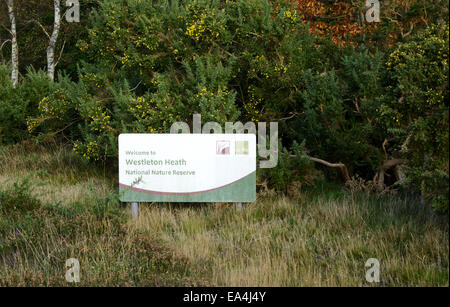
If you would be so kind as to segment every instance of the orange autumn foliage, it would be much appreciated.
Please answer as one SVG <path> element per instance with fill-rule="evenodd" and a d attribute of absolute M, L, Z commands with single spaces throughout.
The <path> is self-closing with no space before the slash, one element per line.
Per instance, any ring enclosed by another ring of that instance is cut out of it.
<path fill-rule="evenodd" d="M 292 8 L 295 8 L 304 22 L 309 24 L 309 28 L 311 32 L 322 36 L 329 36 L 336 45 L 343 46 L 357 46 L 359 38 L 366 34 L 371 34 L 377 27 L 377 23 L 371 24 L 364 22 L 364 14 L 359 8 L 357 3 L 351 3 L 354 1 L 330 1 L 308 0 L 289 0 L 292 4 Z"/>
<path fill-rule="evenodd" d="M 291 4 L 291 8 L 297 10 L 297 14 L 304 22 L 309 24 L 310 31 L 321 36 L 328 36 L 338 46 L 357 46 L 363 42 L 366 46 L 392 47 L 398 40 L 402 40 L 420 28 L 426 27 L 431 21 L 435 22 L 448 20 L 448 0 L 398 0 L 380 1 L 381 7 L 380 17 L 382 22 L 368 23 L 365 19 L 365 0 L 288 0 Z"/>

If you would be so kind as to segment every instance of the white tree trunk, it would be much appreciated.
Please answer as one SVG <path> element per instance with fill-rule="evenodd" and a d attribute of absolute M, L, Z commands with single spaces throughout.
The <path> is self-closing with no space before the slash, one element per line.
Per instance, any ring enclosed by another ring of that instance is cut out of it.
<path fill-rule="evenodd" d="M 11 25 L 10 31 L 11 33 L 12 50 L 11 55 L 12 70 L 11 77 L 14 89 L 16 87 L 18 83 L 19 73 L 19 68 L 18 49 L 17 36 L 16 25 L 16 21 L 14 7 L 14 0 L 7 0 L 7 4 L 9 17 Z"/>
<path fill-rule="evenodd" d="M 55 57 L 55 50 L 57 41 L 59 34 L 61 22 L 61 15 L 60 0 L 54 0 L 54 25 L 52 34 L 50 38 L 49 44 L 47 50 L 47 74 L 50 79 L 54 81 L 55 70 L 57 63 Z"/>

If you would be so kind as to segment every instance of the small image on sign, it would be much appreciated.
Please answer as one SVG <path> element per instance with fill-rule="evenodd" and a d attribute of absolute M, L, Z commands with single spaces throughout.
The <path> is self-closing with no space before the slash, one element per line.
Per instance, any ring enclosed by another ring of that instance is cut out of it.
<path fill-rule="evenodd" d="M 229 155 L 230 153 L 230 141 L 216 141 L 216 154 L 219 155 Z"/>
<path fill-rule="evenodd" d="M 236 140 L 235 143 L 235 154 L 238 155 L 247 155 L 249 154 L 249 150 L 248 141 L 240 141 Z"/>

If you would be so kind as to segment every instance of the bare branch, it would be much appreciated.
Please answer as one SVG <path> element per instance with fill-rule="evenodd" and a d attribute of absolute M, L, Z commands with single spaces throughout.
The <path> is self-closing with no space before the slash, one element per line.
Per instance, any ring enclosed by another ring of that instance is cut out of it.
<path fill-rule="evenodd" d="M 3 24 L 1 25 L 3 29 L 4 28 L 11 36 L 13 34 L 10 29 L 9 29 L 4 25 Z"/>
<path fill-rule="evenodd" d="M 327 161 L 318 158 L 310 157 L 309 157 L 311 161 L 324 165 L 328 167 L 335 168 L 340 168 L 343 176 L 346 182 L 350 180 L 350 177 L 346 165 L 340 162 L 338 163 L 331 163 Z M 291 157 L 296 157 L 296 155 L 291 155 Z"/>
<path fill-rule="evenodd" d="M 401 164 L 402 164 L 406 161 L 403 159 L 393 159 L 385 161 L 381 167 L 381 168 L 385 170 L 398 165 Z"/>
<path fill-rule="evenodd" d="M 55 64 L 55 66 L 57 66 L 63 54 L 64 49 L 66 42 L 66 40 L 64 40 L 63 45 L 60 51 L 60 53 L 58 59 Z"/>
<path fill-rule="evenodd" d="M 29 22 L 33 22 L 37 24 L 43 31 L 48 38 L 50 39 L 50 35 L 49 34 L 46 30 L 45 28 L 38 20 L 34 19 L 29 21 Z"/>
<path fill-rule="evenodd" d="M 329 167 L 336 168 L 340 168 L 343 176 L 346 182 L 350 180 L 350 177 L 346 165 L 340 162 L 338 163 L 331 163 L 324 160 L 312 157 L 310 157 L 311 160 L 318 163 L 322 164 Z"/>
<path fill-rule="evenodd" d="M 296 116 L 301 114 L 302 113 L 292 112 L 288 113 L 292 115 L 282 118 L 276 120 L 276 121 L 287 120 L 288 120 Z"/>
<path fill-rule="evenodd" d="M 12 42 L 10 41 L 12 40 L 8 39 L 4 41 L 0 47 L 0 52 L 1 52 L 4 46 L 7 42 Z"/>
<path fill-rule="evenodd" d="M 403 33 L 403 30 L 401 34 L 402 36 L 402 38 L 404 38 L 410 35 L 412 32 L 414 28 L 415 25 L 412 21 L 410 24 L 410 29 L 407 33 Z"/>
<path fill-rule="evenodd" d="M 382 144 L 383 152 L 384 150 L 385 158 L 387 159 L 386 145 L 388 145 L 388 141 L 389 140 L 385 139 Z"/>
<path fill-rule="evenodd" d="M 132 92 L 137 89 L 140 84 L 141 84 L 142 80 L 140 80 L 136 86 L 134 88 L 129 90 L 131 92 Z"/>

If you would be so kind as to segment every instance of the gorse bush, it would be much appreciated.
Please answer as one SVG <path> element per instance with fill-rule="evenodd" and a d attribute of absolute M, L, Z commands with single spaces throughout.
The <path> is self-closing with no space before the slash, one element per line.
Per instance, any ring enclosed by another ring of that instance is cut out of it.
<path fill-rule="evenodd" d="M 28 138 L 27 127 L 27 121 L 28 117 L 38 114 L 38 104 L 42 97 L 49 95 L 52 91 L 54 86 L 43 71 L 35 71 L 30 68 L 19 84 L 18 88 L 13 87 L 10 77 L 11 72 L 10 67 L 0 63 L 0 143 L 13 143 Z"/>
<path fill-rule="evenodd" d="M 42 142 L 55 141 L 69 143 L 77 154 L 89 161 L 117 161 L 117 136 L 124 132 L 147 133 L 167 133 L 175 121 L 191 122 L 193 113 L 202 114 L 202 121 L 213 121 L 223 124 L 228 121 L 278 121 L 280 129 L 279 133 L 285 152 L 280 155 L 279 172 L 260 172 L 276 190 L 285 191 L 292 182 L 310 183 L 313 171 L 302 174 L 292 168 L 314 169 L 314 165 L 304 162 L 310 156 L 334 163 L 343 162 L 350 176 L 357 176 L 381 189 L 396 182 L 405 183 L 404 174 L 415 190 L 420 190 L 435 203 L 435 208 L 448 211 L 448 45 L 448 20 L 433 10 L 428 10 L 438 17 L 406 34 L 398 27 L 393 34 L 379 32 L 394 25 L 388 20 L 366 30 L 353 28 L 347 40 L 340 32 L 328 37 L 318 27 L 317 19 L 313 25 L 303 22 L 309 18 L 288 1 L 262 0 L 208 1 L 204 0 L 166 1 L 103 0 L 94 5 L 85 29 L 86 36 L 79 36 L 76 45 L 80 52 L 77 79 L 59 75 L 56 82 L 50 82 L 42 72 L 29 71 L 15 90 L 8 80 L 9 68 L 0 65 L 0 139 L 4 142 L 14 142 L 30 135 Z M 411 16 L 403 16 L 399 26 L 411 19 L 420 19 L 425 9 L 412 5 Z M 320 170 L 331 179 L 342 179 L 337 170 L 320 166 Z M 375 50 L 377 35 L 382 35 L 378 44 L 386 47 L 382 52 Z M 390 161 L 398 161 L 395 167 L 384 166 Z M 403 9 L 394 4 L 392 14 Z M 343 13 L 352 8 L 345 6 Z"/>
<path fill-rule="evenodd" d="M 398 44 L 394 50 L 390 53 L 386 64 L 389 78 L 389 84 L 388 88 L 390 95 L 386 101 L 382 104 L 379 116 L 387 126 L 394 144 L 392 150 L 402 157 L 407 159 L 409 180 L 428 197 L 432 199 L 435 207 L 441 211 L 448 211 L 449 179 L 449 100 L 448 76 L 449 28 L 448 24 L 439 24 L 428 28 L 414 36 L 410 41 Z"/>
<path fill-rule="evenodd" d="M 259 179 L 267 182 L 266 187 L 269 187 L 277 192 L 285 193 L 291 196 L 298 194 L 300 188 L 307 186 L 313 186 L 324 179 L 320 171 L 316 170 L 313 163 L 308 156 L 305 146 L 305 142 L 299 144 L 294 141 L 291 150 L 289 150 L 281 145 L 281 141 L 279 145 L 280 150 L 277 167 L 276 168 L 262 169 L 258 170 Z"/>
<path fill-rule="evenodd" d="M 29 130 L 43 139 L 55 136 L 55 132 L 65 135 L 74 142 L 74 150 L 87 159 L 95 160 L 108 159 L 117 155 L 117 136 L 123 132 L 168 132 L 173 122 L 178 121 L 190 122 L 193 113 L 201 113 L 203 121 L 214 121 L 222 123 L 239 119 L 255 121 L 265 119 L 261 112 L 265 105 L 276 105 L 280 99 L 286 101 L 291 94 L 296 78 L 303 68 L 300 63 L 309 67 L 320 65 L 321 53 L 304 25 L 297 20 L 295 14 L 287 6 L 266 1 L 188 1 L 183 3 L 159 1 L 153 3 L 130 1 L 103 1 L 91 19 L 88 39 L 79 41 L 78 46 L 90 61 L 81 65 L 78 83 L 59 82 L 58 91 L 41 99 L 39 110 L 40 116 L 30 119 Z M 283 86 L 286 90 L 276 91 Z"/>
<path fill-rule="evenodd" d="M 307 70 L 303 72 L 303 79 L 304 85 L 296 101 L 297 107 L 292 111 L 300 115 L 286 125 L 292 130 L 291 135 L 299 142 L 306 139 L 306 147 L 311 149 L 311 154 L 327 160 L 344 162 L 349 168 L 351 172 L 361 173 L 366 176 L 371 173 L 377 168 L 383 158 L 381 154 L 380 128 L 374 120 L 376 107 L 379 103 L 379 97 L 381 88 L 378 80 L 381 74 L 382 56 L 379 52 L 372 56 L 366 50 L 362 50 L 358 53 L 353 52 L 343 57 L 339 63 L 340 71 L 329 70 L 322 72 Z"/>

